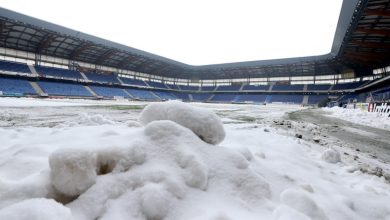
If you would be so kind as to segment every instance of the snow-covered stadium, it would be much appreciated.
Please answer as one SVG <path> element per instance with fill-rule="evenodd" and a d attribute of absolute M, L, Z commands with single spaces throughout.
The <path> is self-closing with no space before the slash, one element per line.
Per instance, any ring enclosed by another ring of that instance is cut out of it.
<path fill-rule="evenodd" d="M 212 219 L 216 220 L 251 219 L 333 219 L 390 219 L 390 0 L 344 0 L 330 52 L 325 55 L 195 66 L 190 65 L 87 34 L 28 16 L 0 7 L 0 219 L 67 219 L 86 220 L 129 219 L 152 220 L 173 219 Z"/>

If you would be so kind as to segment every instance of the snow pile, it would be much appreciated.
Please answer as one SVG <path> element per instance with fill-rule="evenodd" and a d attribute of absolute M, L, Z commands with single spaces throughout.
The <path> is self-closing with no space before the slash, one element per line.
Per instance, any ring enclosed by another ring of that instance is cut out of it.
<path fill-rule="evenodd" d="M 73 219 L 69 208 L 65 207 L 61 204 L 54 201 L 55 200 L 47 199 L 40 198 L 38 199 L 29 199 L 12 205 L 0 210 L 0 219 L 7 220 L 71 220 Z"/>
<path fill-rule="evenodd" d="M 325 161 L 331 163 L 337 163 L 341 161 L 340 153 L 334 149 L 330 149 L 332 148 L 326 150 L 322 153 L 321 158 Z"/>
<path fill-rule="evenodd" d="M 331 115 L 330 116 L 338 118 L 355 123 L 382 129 L 390 130 L 390 117 L 387 117 L 387 115 L 379 113 L 380 112 L 372 112 L 364 111 L 360 109 L 349 109 L 337 107 L 334 107 L 330 108 L 323 108 L 324 111 L 331 113 Z"/>
<path fill-rule="evenodd" d="M 166 218 L 183 219 L 180 214 L 172 211 L 178 209 L 193 209 L 184 205 L 186 200 L 191 201 L 191 195 L 201 194 L 205 192 L 226 197 L 251 206 L 263 203 L 271 196 L 269 184 L 259 175 L 250 168 L 248 159 L 252 157 L 250 152 L 242 153 L 210 145 L 202 141 L 190 130 L 174 122 L 165 120 L 151 122 L 139 130 L 133 137 L 133 141 L 128 147 L 113 147 L 109 149 L 98 149 L 88 151 L 58 150 L 51 154 L 50 159 L 51 174 L 53 187 L 63 195 L 78 197 L 68 205 L 76 219 L 162 219 Z"/>
<path fill-rule="evenodd" d="M 147 124 L 153 121 L 160 120 L 170 120 L 175 122 L 193 131 L 200 138 L 206 142 L 212 144 L 217 144 L 221 142 L 225 137 L 225 132 L 221 121 L 219 117 L 213 112 L 209 110 L 201 108 L 194 107 L 179 101 L 167 101 L 169 102 L 157 103 L 153 103 L 148 105 L 142 112 L 140 118 L 141 123 Z"/>

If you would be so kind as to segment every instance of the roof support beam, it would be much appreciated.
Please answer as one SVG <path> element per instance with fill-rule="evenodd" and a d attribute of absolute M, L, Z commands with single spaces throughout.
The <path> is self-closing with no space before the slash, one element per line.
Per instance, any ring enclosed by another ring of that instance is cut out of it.
<path fill-rule="evenodd" d="M 69 57 L 70 60 L 76 60 L 79 55 L 85 50 L 86 50 L 94 45 L 93 43 L 83 43 L 79 45 L 76 49 L 72 51 Z"/>
<path fill-rule="evenodd" d="M 116 51 L 112 49 L 111 49 L 107 50 L 107 51 L 102 54 L 104 55 L 102 55 L 96 59 L 95 63 L 98 65 L 102 65 L 103 62 L 108 59 L 113 55 L 117 52 Z"/>
<path fill-rule="evenodd" d="M 56 35 L 48 34 L 40 43 L 36 49 L 35 53 L 39 54 L 53 42 L 57 37 Z"/>

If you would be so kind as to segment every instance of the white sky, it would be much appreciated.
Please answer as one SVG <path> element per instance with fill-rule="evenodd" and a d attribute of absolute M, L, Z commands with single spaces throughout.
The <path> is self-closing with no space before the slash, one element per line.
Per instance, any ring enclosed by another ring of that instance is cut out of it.
<path fill-rule="evenodd" d="M 152 53 L 192 65 L 199 65 L 304 56 L 326 54 L 330 51 L 340 12 L 342 0 L 112 0 L 108 1 L 96 0 L 68 0 L 64 1 L 52 0 L 0 0 L 0 6 L 57 24 Z"/>

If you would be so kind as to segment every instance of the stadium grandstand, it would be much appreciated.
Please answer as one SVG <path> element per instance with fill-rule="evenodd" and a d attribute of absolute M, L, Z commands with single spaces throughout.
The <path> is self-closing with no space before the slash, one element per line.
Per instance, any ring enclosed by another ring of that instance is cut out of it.
<path fill-rule="evenodd" d="M 86 34 L 2 8 L 0 10 L 0 96 L 59 97 L 97 99 L 124 99 L 158 101 L 176 99 L 191 102 L 258 103 L 293 103 L 303 105 L 315 105 L 321 102 L 333 100 L 341 102 L 375 100 L 390 100 L 390 14 L 389 1 L 373 0 L 344 0 L 330 53 L 324 55 L 304 57 L 197 66 L 193 66 Z"/>

